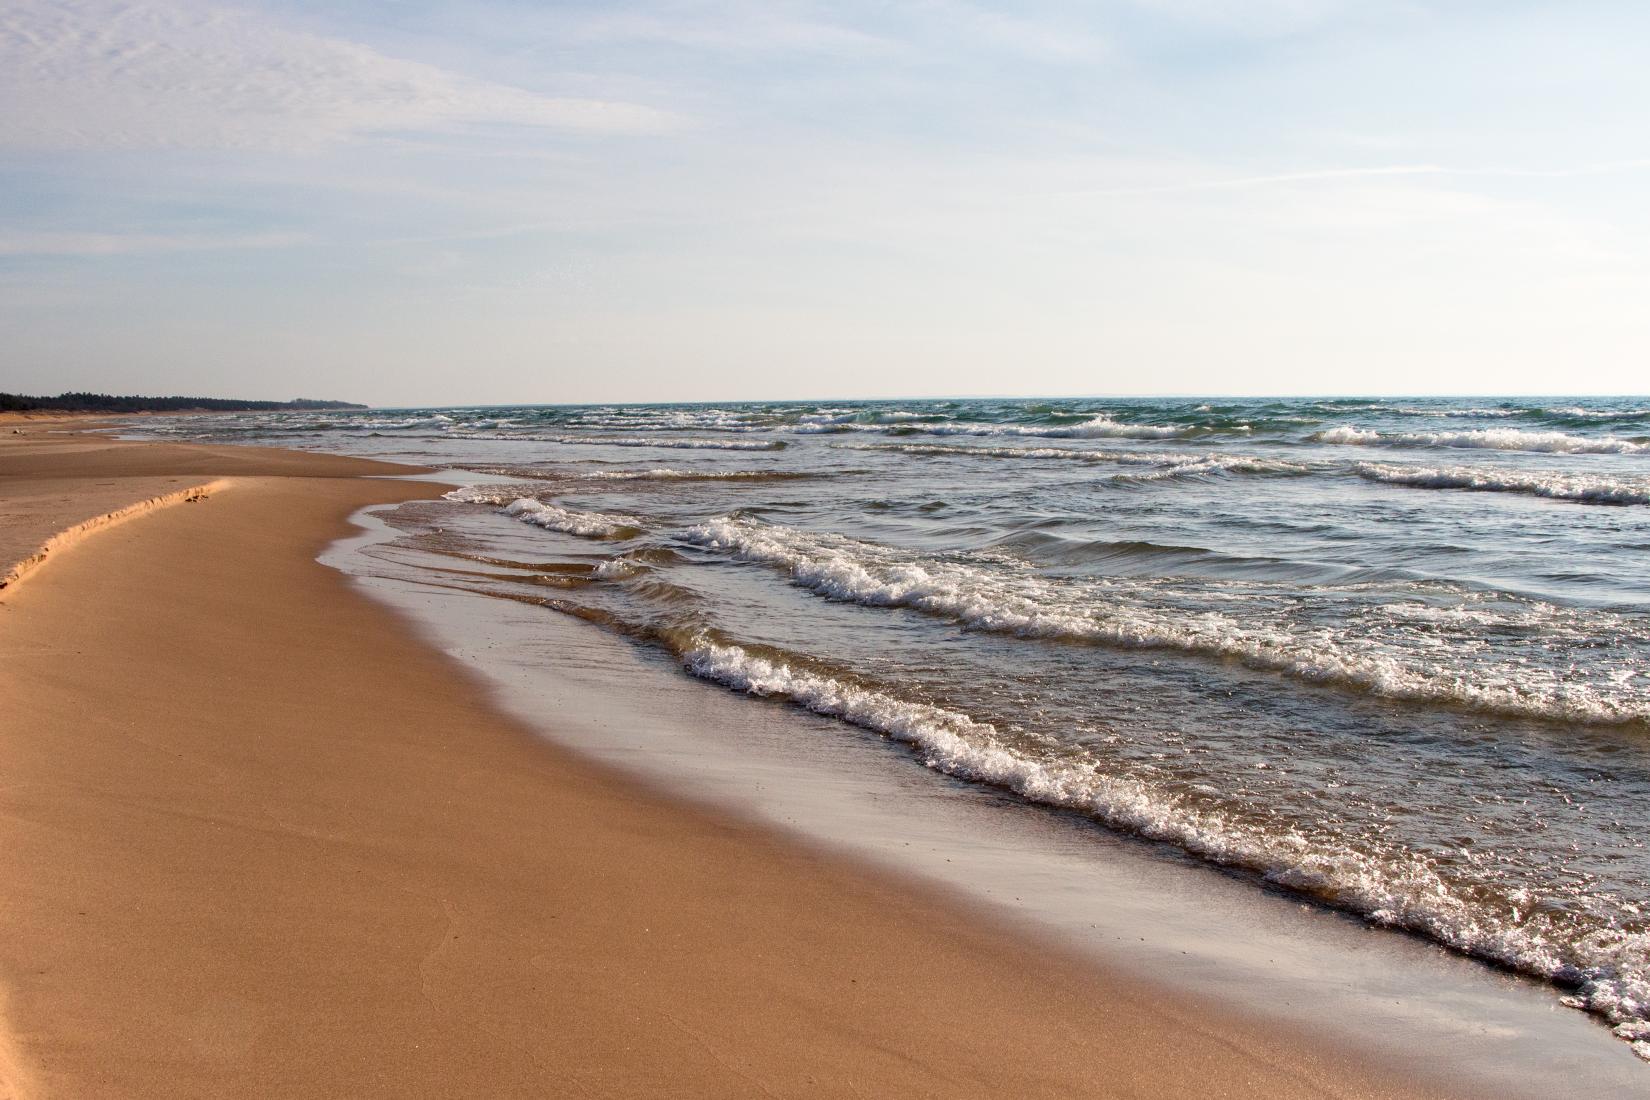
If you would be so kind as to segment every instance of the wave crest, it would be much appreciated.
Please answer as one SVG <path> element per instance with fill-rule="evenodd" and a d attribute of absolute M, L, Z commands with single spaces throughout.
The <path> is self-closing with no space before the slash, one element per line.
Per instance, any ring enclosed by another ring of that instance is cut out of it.
<path fill-rule="evenodd" d="M 795 584 L 827 597 L 874 607 L 906 607 L 955 621 L 968 628 L 1029 638 L 1083 642 L 1122 648 L 1171 649 L 1202 656 L 1237 659 L 1250 667 L 1307 681 L 1405 701 L 1451 705 L 1509 716 L 1603 724 L 1650 723 L 1650 688 L 1634 688 L 1595 659 L 1588 666 L 1598 676 L 1579 680 L 1536 674 L 1517 661 L 1501 662 L 1491 652 L 1470 663 L 1440 667 L 1433 646 L 1452 621 L 1470 622 L 1475 633 L 1484 628 L 1479 620 L 1434 616 L 1434 631 L 1421 633 L 1427 604 L 1401 602 L 1377 609 L 1363 633 L 1352 633 L 1356 623 L 1337 611 L 1327 617 L 1344 621 L 1328 628 L 1320 621 L 1294 621 L 1273 610 L 1275 601 L 1262 598 L 1232 611 L 1168 606 L 1164 586 L 1112 578 L 1054 581 L 1027 571 L 908 556 L 881 546 L 837 536 L 821 536 L 786 527 L 723 518 L 685 531 L 687 541 L 786 570 Z M 1589 644 L 1592 622 L 1570 623 L 1556 607 L 1536 603 L 1498 616 L 1512 632 L 1544 632 L 1547 644 Z M 1622 637 L 1635 633 L 1621 623 Z"/>
<path fill-rule="evenodd" d="M 1612 437 L 1588 437 L 1559 432 L 1531 432 L 1515 429 L 1485 429 L 1451 432 L 1383 433 L 1350 425 L 1341 425 L 1309 436 L 1311 441 L 1338 445 L 1481 449 L 1576 454 L 1629 454 L 1650 452 L 1650 444 Z"/>
<path fill-rule="evenodd" d="M 1547 926 L 1548 917 L 1493 919 L 1450 886 L 1421 855 L 1410 851 L 1362 852 L 1343 846 L 1308 846 L 1245 824 L 1211 805 L 1132 777 L 1108 774 L 1082 750 L 1062 751 L 1017 731 L 1014 737 L 958 711 L 862 686 L 721 640 L 701 630 L 676 648 L 686 670 L 740 692 L 780 700 L 892 737 L 919 750 L 927 766 L 954 776 L 1000 787 L 1032 801 L 1085 813 L 1114 828 L 1175 846 L 1216 863 L 1245 870 L 1381 924 L 1423 934 L 1454 949 L 1576 988 L 1565 1002 L 1604 1017 L 1642 1058 L 1650 1055 L 1650 935 L 1597 936 L 1573 944 Z"/>
<path fill-rule="evenodd" d="M 1418 467 L 1359 462 L 1354 468 L 1359 477 L 1375 482 L 1419 488 L 1513 493 L 1597 505 L 1650 505 L 1650 480 L 1552 473 L 1478 469 L 1467 467 Z"/>

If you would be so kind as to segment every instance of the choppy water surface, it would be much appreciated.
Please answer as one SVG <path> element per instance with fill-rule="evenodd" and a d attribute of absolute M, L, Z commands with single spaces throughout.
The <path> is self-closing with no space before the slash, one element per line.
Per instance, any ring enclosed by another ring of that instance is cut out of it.
<path fill-rule="evenodd" d="M 454 409 L 171 420 L 159 432 L 427 461 L 512 478 L 403 508 L 392 521 L 452 564 L 430 579 L 573 613 L 675 655 L 686 673 L 902 741 L 928 766 L 1064 808 L 1546 981 L 1650 1057 L 1650 424 L 1650 399 L 1475 400 L 949 401 Z"/>

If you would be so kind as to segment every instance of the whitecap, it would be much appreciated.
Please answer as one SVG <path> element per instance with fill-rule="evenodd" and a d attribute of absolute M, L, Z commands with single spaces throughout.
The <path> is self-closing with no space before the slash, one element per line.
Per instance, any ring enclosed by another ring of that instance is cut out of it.
<path fill-rule="evenodd" d="M 1626 454 L 1650 452 L 1650 444 L 1612 437 L 1584 437 L 1561 432 L 1531 432 L 1514 429 L 1487 429 L 1453 432 L 1386 433 L 1345 424 L 1310 435 L 1312 441 L 1340 445 L 1482 449 L 1555 453 L 1605 453 Z"/>

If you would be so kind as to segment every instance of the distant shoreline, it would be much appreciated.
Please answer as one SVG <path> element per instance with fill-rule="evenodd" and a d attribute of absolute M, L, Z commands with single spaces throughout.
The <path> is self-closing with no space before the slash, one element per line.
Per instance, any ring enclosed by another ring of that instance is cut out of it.
<path fill-rule="evenodd" d="M 192 396 L 156 396 L 100 394 L 84 392 L 68 392 L 54 396 L 36 396 L 0 392 L 0 413 L 69 413 L 119 415 L 159 412 L 182 413 L 233 412 L 327 411 L 366 410 L 366 405 L 340 401 L 302 398 L 286 401 L 227 399 Z"/>

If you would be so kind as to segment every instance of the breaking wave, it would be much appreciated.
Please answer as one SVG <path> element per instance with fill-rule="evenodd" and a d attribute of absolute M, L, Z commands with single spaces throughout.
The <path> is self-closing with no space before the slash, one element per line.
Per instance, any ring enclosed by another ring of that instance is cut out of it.
<path fill-rule="evenodd" d="M 578 436 L 519 433 L 460 433 L 459 438 L 496 442 L 548 443 L 577 446 L 605 446 L 631 448 L 648 448 L 739 451 L 772 451 L 784 449 L 787 444 L 780 440 L 719 439 L 691 438 L 649 438 L 634 436 Z"/>
<path fill-rule="evenodd" d="M 1453 432 L 1385 433 L 1347 425 L 1342 425 L 1311 435 L 1310 439 L 1317 442 L 1342 445 L 1435 448 L 1456 448 L 1579 454 L 1628 454 L 1650 452 L 1650 443 L 1610 437 L 1589 437 L 1557 432 L 1532 432 L 1515 429 L 1487 429 Z"/>
<path fill-rule="evenodd" d="M 1054 580 L 1003 566 L 920 558 L 856 539 L 818 535 L 783 526 L 725 518 L 687 530 L 686 541 L 786 570 L 793 583 L 825 597 L 875 607 L 907 607 L 952 620 L 967 628 L 1030 638 L 1073 641 L 1120 647 L 1172 649 L 1203 656 L 1236 659 L 1253 668 L 1399 700 L 1458 706 L 1501 715 L 1601 724 L 1650 723 L 1650 687 L 1634 688 L 1605 662 L 1593 656 L 1588 677 L 1536 670 L 1476 647 L 1455 664 L 1441 663 L 1434 647 L 1447 620 L 1437 620 L 1429 632 L 1421 624 L 1427 604 L 1398 604 L 1333 627 L 1318 620 L 1294 621 L 1263 598 L 1229 612 L 1168 604 L 1165 586 L 1116 578 Z M 1595 623 L 1550 605 L 1531 603 L 1499 614 L 1509 628 L 1542 631 L 1546 645 L 1592 646 Z M 1476 636 L 1486 630 L 1479 617 L 1458 620 Z M 1631 626 L 1616 623 L 1619 638 L 1633 637 Z M 1623 669 L 1631 675 L 1635 663 L 1629 654 Z"/>
<path fill-rule="evenodd" d="M 504 512 L 525 522 L 544 528 L 581 536 L 606 539 L 633 537 L 644 529 L 642 524 L 633 518 L 596 512 L 577 512 L 531 498 L 521 498 L 505 506 Z"/>
<path fill-rule="evenodd" d="M 803 472 L 772 470 L 743 470 L 725 471 L 703 470 L 684 470 L 672 468 L 655 468 L 650 470 L 584 471 L 576 476 L 582 480 L 639 481 L 659 480 L 670 481 L 708 481 L 723 482 L 805 480 L 819 476 Z"/>
<path fill-rule="evenodd" d="M 1039 803 L 1079 811 L 1120 830 L 1177 847 L 1218 864 L 1240 868 L 1378 923 L 1425 935 L 1449 947 L 1574 989 L 1566 1002 L 1601 1016 L 1644 1057 L 1650 1057 L 1650 935 L 1601 934 L 1575 942 L 1549 914 L 1519 920 L 1519 912 L 1490 913 L 1440 876 L 1423 856 L 1399 847 L 1363 852 L 1345 845 L 1309 844 L 1227 813 L 1217 802 L 1166 789 L 1133 777 L 1108 774 L 1086 753 L 1017 731 L 1004 731 L 954 710 L 892 694 L 803 667 L 776 654 L 765 656 L 700 630 L 674 647 L 686 670 L 737 691 L 782 701 L 880 733 L 914 747 L 929 767 L 957 777 L 993 785 Z"/>
<path fill-rule="evenodd" d="M 1433 468 L 1358 462 L 1354 468 L 1359 477 L 1375 482 L 1421 488 L 1513 493 L 1597 505 L 1650 505 L 1650 479 L 1627 479 L 1598 476 L 1453 467 Z"/>
<path fill-rule="evenodd" d="M 1313 465 L 1263 457 L 1219 454 L 1181 454 L 1166 452 L 1039 447 L 1005 447 L 935 444 L 867 444 L 843 443 L 835 446 L 846 449 L 890 452 L 918 456 L 1041 460 L 1164 467 L 1150 473 L 1128 475 L 1140 480 L 1151 480 L 1185 474 L 1220 472 L 1291 475 L 1311 473 L 1316 469 Z"/>
<path fill-rule="evenodd" d="M 645 531 L 645 524 L 635 517 L 603 513 L 572 510 L 525 495 L 523 491 L 543 487 L 513 485 L 497 486 L 465 486 L 443 495 L 445 500 L 499 506 L 503 513 L 542 528 L 585 537 L 604 539 L 632 538 Z"/>
<path fill-rule="evenodd" d="M 1212 430 L 1197 425 L 1180 423 L 1164 425 L 1122 423 L 1106 415 L 1099 415 L 1079 424 L 1050 426 L 978 423 L 953 423 L 917 426 L 907 429 L 937 435 L 1016 436 L 1081 439 L 1085 438 L 1158 439 L 1188 438 Z"/>
<path fill-rule="evenodd" d="M 589 437 L 561 436 L 548 440 L 565 445 L 582 445 L 700 450 L 749 451 L 770 451 L 783 449 L 786 445 L 782 440 L 671 439 L 653 439 L 634 437 Z"/>

